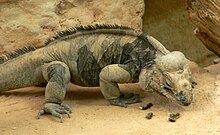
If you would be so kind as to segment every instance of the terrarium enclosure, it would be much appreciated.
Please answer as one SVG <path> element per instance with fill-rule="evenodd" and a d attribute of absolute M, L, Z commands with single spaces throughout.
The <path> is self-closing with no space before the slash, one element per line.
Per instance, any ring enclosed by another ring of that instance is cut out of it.
<path fill-rule="evenodd" d="M 186 107 L 180 106 L 155 93 L 141 91 L 139 84 L 124 84 L 120 86 L 122 92 L 127 94 L 131 92 L 141 94 L 142 103 L 133 104 L 125 108 L 113 106 L 105 99 L 100 91 L 99 87 L 91 88 L 86 88 L 69 84 L 67 93 L 64 102 L 69 104 L 73 111 L 71 119 L 64 115 L 63 124 L 59 123 L 59 120 L 49 115 L 42 116 L 40 120 L 35 118 L 44 103 L 45 93 L 45 87 L 29 87 L 0 93 L 0 135 L 19 135 L 23 134 L 42 135 L 52 135 L 57 134 L 70 135 L 74 134 L 79 135 L 83 134 L 100 135 L 156 135 L 160 134 L 201 135 L 216 135 L 220 133 L 220 64 L 213 64 L 213 60 L 217 59 L 220 55 L 220 33 L 219 29 L 220 25 L 220 4 L 219 0 L 0 0 L 0 55 L 3 55 L 11 51 L 31 44 L 37 48 L 42 48 L 46 40 L 57 32 L 73 27 L 82 25 L 107 24 L 117 24 L 131 27 L 138 31 L 143 31 L 159 40 L 169 51 L 182 51 L 189 60 L 189 65 L 194 79 L 197 85 L 193 90 L 194 95 L 192 104 Z M 139 107 L 152 102 L 152 106 L 145 110 L 140 110 Z M 169 121 L 171 114 L 178 114 L 178 118 L 173 122 Z M 150 114 L 150 119 L 145 118 L 146 114 Z"/>

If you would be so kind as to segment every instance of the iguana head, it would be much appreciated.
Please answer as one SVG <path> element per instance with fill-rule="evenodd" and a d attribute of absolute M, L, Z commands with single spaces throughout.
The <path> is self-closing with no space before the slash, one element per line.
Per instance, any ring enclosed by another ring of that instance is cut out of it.
<path fill-rule="evenodd" d="M 192 78 L 190 70 L 186 62 L 186 59 L 184 55 L 180 52 L 175 51 L 170 53 L 169 53 L 160 57 L 156 59 L 156 63 L 154 67 L 152 68 L 153 72 L 148 69 L 142 69 L 141 73 L 139 77 L 139 80 L 142 88 L 145 89 L 151 88 L 157 92 L 174 101 L 181 105 L 187 106 L 192 102 L 193 96 L 192 90 L 195 82 L 192 81 Z"/>

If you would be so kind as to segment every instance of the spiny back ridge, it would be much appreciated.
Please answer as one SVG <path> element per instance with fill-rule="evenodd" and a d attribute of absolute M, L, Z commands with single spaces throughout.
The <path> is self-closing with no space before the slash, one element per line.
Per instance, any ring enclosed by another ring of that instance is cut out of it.
<path fill-rule="evenodd" d="M 63 31 L 56 33 L 57 34 L 53 37 L 46 40 L 45 45 L 46 46 L 54 41 L 66 36 L 72 35 L 78 32 L 82 32 L 87 31 L 102 29 L 120 29 L 129 30 L 133 30 L 132 28 L 125 26 L 123 26 L 115 24 L 94 24 L 96 25 L 91 25 L 81 26 L 73 27 Z"/>
<path fill-rule="evenodd" d="M 1 64 L 9 60 L 17 57 L 24 54 L 28 53 L 32 51 L 35 51 L 37 49 L 33 46 L 25 46 L 27 47 L 19 48 L 2 56 L 0 56 L 0 64 Z"/>

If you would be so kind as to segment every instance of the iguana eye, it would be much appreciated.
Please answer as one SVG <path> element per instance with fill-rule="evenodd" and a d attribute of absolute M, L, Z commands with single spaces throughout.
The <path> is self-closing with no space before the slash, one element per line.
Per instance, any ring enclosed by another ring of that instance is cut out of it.
<path fill-rule="evenodd" d="M 181 74 L 185 71 L 184 70 L 181 70 L 177 71 L 177 74 Z"/>
<path fill-rule="evenodd" d="M 170 86 L 171 86 L 171 81 L 168 79 L 166 79 L 166 84 Z"/>

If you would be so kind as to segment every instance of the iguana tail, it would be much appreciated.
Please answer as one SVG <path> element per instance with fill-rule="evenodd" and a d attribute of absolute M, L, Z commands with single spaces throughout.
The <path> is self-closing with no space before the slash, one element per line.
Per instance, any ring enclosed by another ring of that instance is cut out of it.
<path fill-rule="evenodd" d="M 18 88 L 31 86 L 35 85 L 39 85 L 39 84 L 44 82 L 44 80 L 41 72 L 41 59 L 37 53 L 39 51 L 32 51 L 25 54 L 23 52 L 23 54 L 19 56 L 15 55 L 15 56 L 13 59 L 12 57 L 7 59 L 6 54 L 5 56 L 6 60 L 0 64 L 0 92 L 2 91 L 14 89 Z"/>

